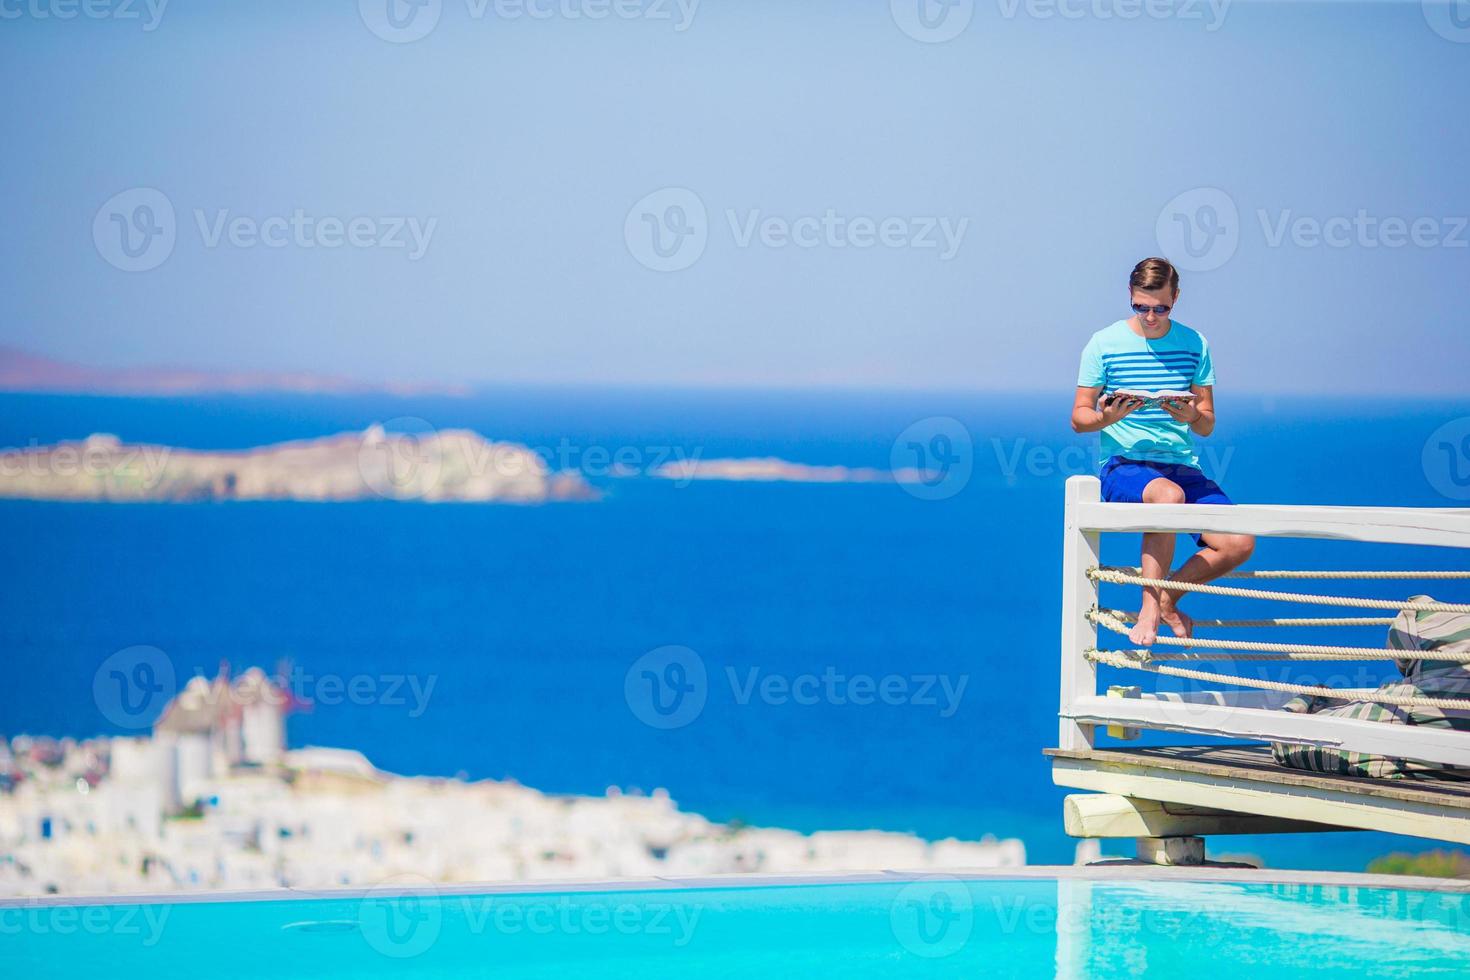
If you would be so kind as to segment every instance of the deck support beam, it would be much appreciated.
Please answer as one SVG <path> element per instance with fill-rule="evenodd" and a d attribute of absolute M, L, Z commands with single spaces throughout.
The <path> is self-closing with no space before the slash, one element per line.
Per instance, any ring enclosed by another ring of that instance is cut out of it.
<path fill-rule="evenodd" d="M 1145 838 L 1198 837 L 1218 835 L 1317 832 L 1326 832 L 1347 829 L 1331 825 L 1233 812 L 1217 809 L 1141 799 L 1110 793 L 1069 794 L 1064 800 L 1064 831 L 1073 838 Z"/>
<path fill-rule="evenodd" d="M 1081 751 L 1051 750 L 1054 784 L 1065 787 L 1184 806 L 1203 807 L 1282 820 L 1313 822 L 1346 829 L 1373 830 L 1470 845 L 1470 798 L 1453 784 L 1419 786 L 1405 780 L 1376 780 L 1296 771 L 1260 764 L 1271 756 L 1263 749 L 1252 755 L 1243 749 L 1199 747 L 1204 759 L 1228 760 L 1228 764 L 1163 755 L 1170 749 L 1103 750 Z"/>
<path fill-rule="evenodd" d="M 1162 866 L 1198 866 L 1205 863 L 1205 851 L 1203 838 L 1195 836 L 1171 836 L 1169 837 L 1140 837 L 1137 841 L 1137 857 L 1140 861 Z"/>

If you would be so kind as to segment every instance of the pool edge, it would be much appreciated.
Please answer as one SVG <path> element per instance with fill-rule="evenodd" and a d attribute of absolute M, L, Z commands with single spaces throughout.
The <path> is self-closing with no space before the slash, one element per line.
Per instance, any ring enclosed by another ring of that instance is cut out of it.
<path fill-rule="evenodd" d="M 439 896 L 589 892 L 619 892 L 806 885 L 854 884 L 949 879 L 968 881 L 1157 881 L 1313 885 L 1470 894 L 1470 880 L 1344 872 L 1133 865 L 1063 866 L 1035 865 L 1016 868 L 929 870 L 896 870 L 818 874 L 802 873 L 734 873 L 718 875 L 437 884 L 405 874 L 388 876 L 379 885 L 318 889 L 295 888 L 88 895 L 48 895 L 0 897 L 0 908 L 51 906 L 104 906 L 361 899 L 390 887 L 394 893 L 429 892 Z"/>

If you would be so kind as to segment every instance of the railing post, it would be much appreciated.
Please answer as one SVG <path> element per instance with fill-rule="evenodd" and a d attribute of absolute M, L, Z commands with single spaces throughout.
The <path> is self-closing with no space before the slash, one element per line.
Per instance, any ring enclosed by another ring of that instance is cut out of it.
<path fill-rule="evenodd" d="M 1076 698 L 1096 695 L 1096 666 L 1084 657 L 1084 649 L 1096 646 L 1096 626 L 1087 619 L 1087 611 L 1098 602 L 1097 583 L 1086 576 L 1087 568 L 1100 563 L 1099 534 L 1079 527 L 1078 504 L 1100 502 L 1100 482 L 1093 476 L 1072 476 L 1066 481 L 1064 524 L 1061 642 L 1061 675 L 1059 748 L 1076 750 L 1093 747 L 1094 741 L 1094 725 L 1080 724 L 1065 716 Z"/>

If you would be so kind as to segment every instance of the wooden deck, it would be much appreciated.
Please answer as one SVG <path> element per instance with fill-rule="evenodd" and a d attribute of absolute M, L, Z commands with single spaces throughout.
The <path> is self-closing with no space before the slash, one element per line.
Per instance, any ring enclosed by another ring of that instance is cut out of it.
<path fill-rule="evenodd" d="M 1332 828 L 1378 830 L 1470 845 L 1470 781 L 1385 780 L 1298 771 L 1275 764 L 1268 746 L 1253 744 L 1093 749 L 1047 749 L 1056 785 L 1150 801 L 1298 823 L 1303 830 Z M 1252 832 L 1248 829 L 1221 832 Z"/>

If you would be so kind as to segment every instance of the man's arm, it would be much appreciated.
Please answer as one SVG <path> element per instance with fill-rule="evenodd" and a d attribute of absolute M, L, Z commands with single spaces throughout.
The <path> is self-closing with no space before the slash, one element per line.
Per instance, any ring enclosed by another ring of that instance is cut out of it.
<path fill-rule="evenodd" d="M 1200 436 L 1208 436 L 1212 433 L 1216 421 L 1213 400 L 1213 386 L 1196 385 L 1191 385 L 1191 390 L 1195 397 L 1190 401 L 1175 400 L 1160 402 L 1161 406 L 1177 421 L 1186 423 L 1194 433 Z"/>
<path fill-rule="evenodd" d="M 1117 397 L 1112 398 L 1100 409 L 1096 407 L 1099 396 L 1103 390 L 1102 386 L 1078 386 L 1071 419 L 1073 431 L 1079 433 L 1089 433 L 1098 431 L 1120 420 L 1142 405 L 1142 399 Z"/>

